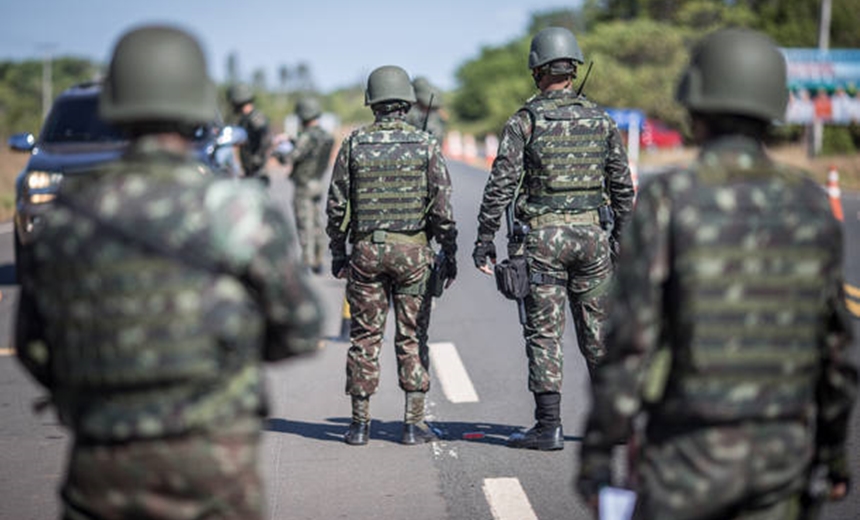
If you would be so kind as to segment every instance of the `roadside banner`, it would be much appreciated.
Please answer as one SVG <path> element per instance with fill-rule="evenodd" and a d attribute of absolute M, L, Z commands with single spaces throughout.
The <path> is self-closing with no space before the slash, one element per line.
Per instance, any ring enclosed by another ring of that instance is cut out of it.
<path fill-rule="evenodd" d="M 788 73 L 789 102 L 785 122 L 799 124 L 810 124 L 817 121 L 833 124 L 849 124 L 853 122 L 860 122 L 860 99 L 857 94 L 860 83 L 860 49 L 842 49 L 822 50 L 811 48 L 782 48 L 786 60 Z"/>

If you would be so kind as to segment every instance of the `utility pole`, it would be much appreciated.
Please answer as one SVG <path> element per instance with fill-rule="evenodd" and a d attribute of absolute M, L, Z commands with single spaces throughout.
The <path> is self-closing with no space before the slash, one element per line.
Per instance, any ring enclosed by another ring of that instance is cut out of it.
<path fill-rule="evenodd" d="M 820 17 L 818 40 L 818 50 L 822 55 L 829 50 L 830 42 L 830 33 L 832 10 L 832 0 L 821 0 Z M 816 117 L 813 122 L 812 135 L 812 147 L 811 154 L 814 158 L 820 154 L 823 144 L 823 137 L 824 123 Z"/>

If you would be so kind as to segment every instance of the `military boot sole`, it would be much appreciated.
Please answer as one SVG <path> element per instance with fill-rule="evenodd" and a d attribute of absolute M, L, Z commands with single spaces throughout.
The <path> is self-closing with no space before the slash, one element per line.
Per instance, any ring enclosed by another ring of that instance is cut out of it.
<path fill-rule="evenodd" d="M 512 448 L 521 449 L 529 449 L 543 451 L 555 451 L 564 449 L 564 439 L 562 427 L 560 426 L 544 431 L 533 428 L 525 432 L 518 432 L 511 435 L 507 441 L 507 446 Z"/>
<path fill-rule="evenodd" d="M 432 442 L 439 440 L 438 436 L 433 431 L 429 426 L 425 425 L 423 426 L 415 424 L 405 424 L 401 441 L 402 444 L 407 445 L 414 445 Z"/>
<path fill-rule="evenodd" d="M 347 431 L 344 435 L 344 440 L 347 444 L 355 446 L 367 444 L 369 439 L 369 423 L 351 422 Z"/>

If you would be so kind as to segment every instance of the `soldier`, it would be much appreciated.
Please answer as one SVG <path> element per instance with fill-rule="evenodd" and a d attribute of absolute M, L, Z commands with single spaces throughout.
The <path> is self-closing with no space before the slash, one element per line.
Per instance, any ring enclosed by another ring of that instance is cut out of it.
<path fill-rule="evenodd" d="M 268 118 L 253 105 L 255 97 L 251 88 L 245 84 L 238 84 L 230 87 L 228 91 L 228 99 L 232 106 L 234 112 L 238 117 L 237 125 L 243 128 L 247 133 L 247 141 L 239 148 L 239 154 L 245 178 L 259 178 L 267 185 L 269 180 L 265 172 L 265 168 L 272 142 Z"/>
<path fill-rule="evenodd" d="M 294 185 L 294 208 L 296 225 L 304 263 L 316 273 L 321 273 L 324 249 L 324 233 L 322 221 L 322 197 L 324 189 L 322 179 L 328 167 L 334 140 L 332 136 L 318 122 L 323 111 L 317 99 L 310 97 L 302 97 L 297 102 L 296 113 L 302 123 L 302 129 L 297 138 L 291 151 L 287 155 L 278 155 L 278 160 L 283 164 L 288 165 L 290 177 Z"/>
<path fill-rule="evenodd" d="M 99 103 L 101 118 L 126 130 L 132 141 L 122 159 L 81 176 L 66 178 L 35 246 L 22 285 L 17 327 L 17 354 L 24 367 L 47 389 L 61 421 L 72 432 L 73 440 L 62 491 L 65 519 L 172 518 L 263 519 L 264 497 L 257 462 L 265 404 L 261 359 L 272 362 L 316 349 L 322 321 L 320 302 L 288 251 L 293 240 L 292 231 L 259 185 L 241 185 L 210 175 L 191 156 L 194 127 L 216 116 L 215 89 L 207 75 L 205 58 L 197 41 L 181 30 L 165 26 L 143 26 L 124 34 L 115 47 Z"/>
<path fill-rule="evenodd" d="M 414 79 L 412 83 L 416 97 L 416 102 L 407 114 L 406 118 L 408 122 L 421 129 L 429 132 L 435 136 L 440 141 L 444 139 L 447 122 L 442 107 L 441 93 L 424 77 L 419 77 Z"/>
<path fill-rule="evenodd" d="M 857 391 L 857 370 L 850 362 L 851 325 L 843 295 L 841 227 L 829 211 L 827 195 L 803 172 L 771 161 L 762 143 L 771 121 L 784 118 L 787 99 L 786 65 L 782 54 L 765 35 L 747 30 L 729 29 L 710 34 L 695 48 L 677 91 L 677 100 L 689 110 L 694 138 L 702 147 L 698 158 L 687 168 L 660 175 L 642 185 L 632 221 L 624 233 L 607 329 L 608 356 L 592 379 L 593 401 L 582 448 L 578 490 L 593 506 L 600 488 L 609 484 L 612 446 L 635 439 L 630 483 L 639 493 L 635 518 L 668 520 L 717 518 L 796 519 L 815 503 L 805 488 L 830 489 L 832 499 L 845 496 L 849 475 L 845 444 L 849 414 Z M 811 487 L 810 474 L 826 474 Z"/>
<path fill-rule="evenodd" d="M 633 189 L 626 156 L 616 125 L 604 111 L 571 89 L 583 56 L 575 37 L 568 29 L 552 27 L 540 31 L 532 40 L 528 64 L 540 93 L 526 102 L 506 123 L 485 189 L 478 219 L 478 236 L 473 252 L 474 266 L 491 275 L 488 259 L 495 263 L 496 255 L 494 237 L 507 205 L 515 204 L 517 218 L 530 227 L 524 244 L 531 288 L 524 301 L 526 316 L 524 331 L 529 368 L 529 389 L 535 397 L 535 426 L 527 431 L 514 433 L 507 441 L 510 447 L 546 450 L 564 449 L 560 410 L 562 383 L 562 339 L 565 323 L 565 299 L 569 300 L 579 346 L 591 371 L 605 355 L 602 337 L 605 316 L 604 295 L 612 270 L 612 257 L 617 249 L 617 237 L 632 206 Z M 611 233 L 603 228 L 599 216 L 608 199 L 616 218 Z"/>
<path fill-rule="evenodd" d="M 400 387 L 406 394 L 402 442 L 407 445 L 428 442 L 437 438 L 425 421 L 425 395 L 430 386 L 427 346 L 419 346 L 416 330 L 417 315 L 425 297 L 432 252 L 427 240 L 435 239 L 446 254 L 449 286 L 456 276 L 456 230 L 451 204 L 451 183 L 438 139 L 409 125 L 403 118 L 416 98 L 407 73 L 398 66 L 384 66 L 374 70 L 368 78 L 365 102 L 373 111 L 376 121 L 370 126 L 356 130 L 344 140 L 335 162 L 327 203 L 327 228 L 332 256 L 332 273 L 339 278 L 347 277 L 347 297 L 351 312 L 350 347 L 347 358 L 346 393 L 351 396 L 352 420 L 344 439 L 350 445 L 362 445 L 368 443 L 370 422 L 369 399 L 376 390 L 379 379 L 379 358 L 389 303 L 393 304 L 397 331 L 395 343 Z M 347 238 L 352 243 L 351 256 L 347 255 Z"/>

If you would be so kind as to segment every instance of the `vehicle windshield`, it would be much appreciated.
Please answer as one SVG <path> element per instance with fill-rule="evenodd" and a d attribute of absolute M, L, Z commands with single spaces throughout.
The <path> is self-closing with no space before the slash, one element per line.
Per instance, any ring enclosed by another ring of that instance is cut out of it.
<path fill-rule="evenodd" d="M 122 141 L 126 139 L 121 130 L 106 123 L 98 117 L 98 96 L 88 97 L 70 97 L 63 99 L 58 99 L 53 107 L 49 116 L 45 123 L 41 138 L 42 143 L 101 142 Z"/>
<path fill-rule="evenodd" d="M 105 122 L 98 117 L 98 96 L 81 96 L 57 99 L 45 124 L 41 136 L 41 142 L 52 144 L 62 143 L 121 142 L 126 140 L 122 130 Z M 208 137 L 208 134 L 213 132 L 214 125 L 206 124 L 195 128 L 193 135 L 194 141 L 201 141 Z"/>

